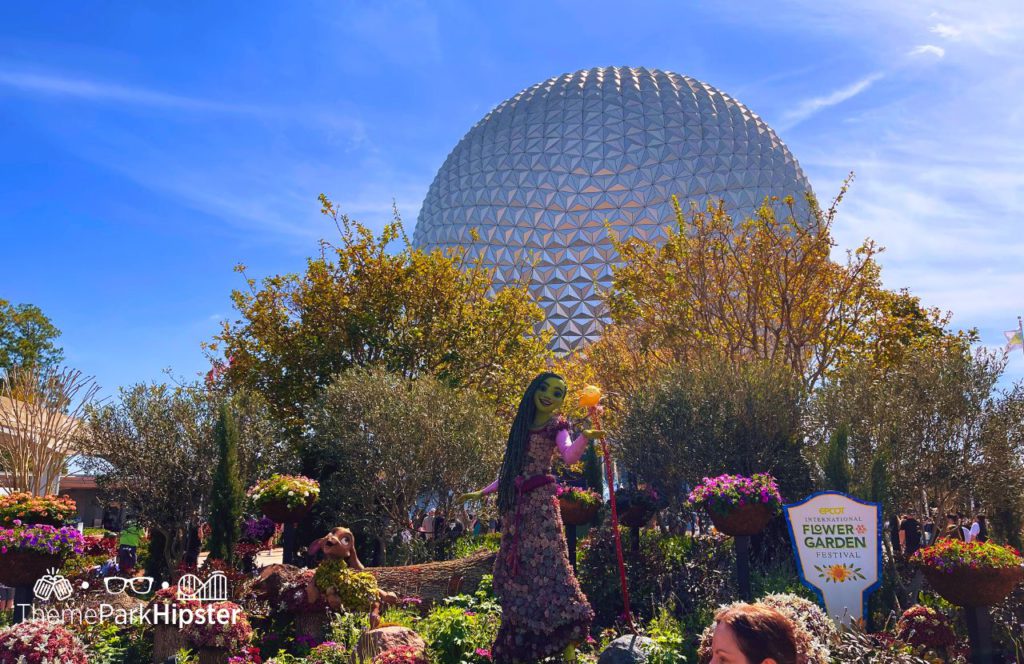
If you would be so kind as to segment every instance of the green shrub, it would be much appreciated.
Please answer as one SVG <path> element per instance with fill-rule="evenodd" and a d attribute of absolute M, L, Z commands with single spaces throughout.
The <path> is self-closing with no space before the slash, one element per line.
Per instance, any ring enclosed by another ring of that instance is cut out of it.
<path fill-rule="evenodd" d="M 683 619 L 684 628 L 698 632 L 709 621 L 716 607 L 734 596 L 731 584 L 731 572 L 736 565 L 731 540 L 723 538 L 666 535 L 651 529 L 641 530 L 640 551 L 634 551 L 628 531 L 622 527 L 621 533 L 633 614 L 641 621 L 648 621 L 655 617 L 662 606 L 668 606 L 673 613 Z M 577 573 L 582 588 L 595 611 L 595 624 L 598 628 L 611 627 L 623 610 L 621 590 L 612 530 L 607 527 L 592 530 L 579 546 Z"/>
<path fill-rule="evenodd" d="M 498 551 L 500 547 L 501 533 L 486 533 L 479 535 L 464 535 L 456 539 L 453 548 L 453 557 L 457 559 L 467 557 L 482 549 L 493 551 Z"/>
<path fill-rule="evenodd" d="M 430 660 L 436 664 L 480 664 L 489 661 L 489 657 L 477 654 L 477 650 L 489 650 L 496 636 L 500 621 L 500 615 L 496 613 L 475 611 L 456 606 L 437 607 L 420 623 L 421 633 L 427 643 Z"/>

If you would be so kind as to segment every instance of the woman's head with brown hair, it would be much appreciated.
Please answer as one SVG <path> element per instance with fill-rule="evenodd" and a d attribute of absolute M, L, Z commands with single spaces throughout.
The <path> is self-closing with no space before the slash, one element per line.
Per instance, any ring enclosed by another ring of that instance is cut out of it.
<path fill-rule="evenodd" d="M 713 664 L 797 664 L 797 648 L 794 626 L 789 619 L 777 611 L 761 605 L 739 604 L 721 610 L 715 617 L 715 624 L 709 662 Z"/>

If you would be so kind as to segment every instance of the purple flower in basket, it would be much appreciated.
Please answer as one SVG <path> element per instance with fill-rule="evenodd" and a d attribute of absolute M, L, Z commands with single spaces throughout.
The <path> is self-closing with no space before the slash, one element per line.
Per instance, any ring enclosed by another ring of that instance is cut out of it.
<path fill-rule="evenodd" d="M 241 538 L 243 541 L 256 542 L 263 542 L 271 538 L 275 534 L 276 525 L 274 521 L 265 516 L 257 518 L 250 518 L 243 521 Z"/>
<path fill-rule="evenodd" d="M 759 473 L 750 477 L 727 474 L 712 478 L 706 478 L 691 491 L 688 499 L 691 505 L 718 512 L 728 512 L 735 508 L 753 504 L 761 504 L 776 512 L 781 508 L 783 500 L 774 477 L 766 473 Z"/>

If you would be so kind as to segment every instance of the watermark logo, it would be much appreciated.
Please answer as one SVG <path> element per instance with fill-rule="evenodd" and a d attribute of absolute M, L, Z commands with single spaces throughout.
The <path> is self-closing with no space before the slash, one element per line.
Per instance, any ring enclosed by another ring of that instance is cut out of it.
<path fill-rule="evenodd" d="M 194 574 L 187 574 L 181 577 L 178 583 L 177 598 L 181 600 L 191 600 L 215 602 L 220 602 L 228 600 L 228 584 L 226 575 L 222 572 L 216 571 L 211 574 L 205 582 Z"/>
<path fill-rule="evenodd" d="M 61 601 L 65 600 L 71 597 L 73 593 L 73 588 L 69 580 L 59 573 L 56 568 L 50 568 L 44 576 L 37 580 L 33 587 L 33 592 L 36 599 L 43 601 L 48 600 L 52 598 Z"/>
<path fill-rule="evenodd" d="M 111 576 L 103 579 L 106 592 L 113 595 L 122 594 L 129 589 L 134 593 L 140 595 L 147 594 L 152 589 L 154 578 L 144 576 L 127 578 L 123 577 Z"/>

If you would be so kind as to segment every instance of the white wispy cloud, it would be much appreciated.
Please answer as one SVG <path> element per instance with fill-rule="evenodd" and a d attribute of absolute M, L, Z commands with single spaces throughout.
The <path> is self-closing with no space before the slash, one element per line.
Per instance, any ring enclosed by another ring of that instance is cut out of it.
<path fill-rule="evenodd" d="M 934 45 L 927 44 L 923 45 L 919 45 L 913 48 L 908 54 L 914 56 L 921 55 L 933 55 L 939 58 L 943 58 L 946 52 L 944 48 Z"/>
<path fill-rule="evenodd" d="M 938 23 L 930 28 L 930 31 L 935 34 L 946 39 L 953 40 L 959 40 L 963 33 L 962 28 L 944 23 Z"/>
<path fill-rule="evenodd" d="M 796 125 L 822 110 L 842 103 L 862 93 L 883 77 L 883 73 L 874 73 L 827 95 L 815 97 L 802 101 L 794 108 L 784 114 L 779 124 L 781 129 L 787 129 Z"/>
<path fill-rule="evenodd" d="M 30 94 L 73 98 L 95 102 L 114 102 L 133 105 L 195 111 L 232 112 L 254 112 L 255 108 L 168 93 L 144 88 L 63 76 L 22 71 L 0 70 L 0 87 Z"/>

